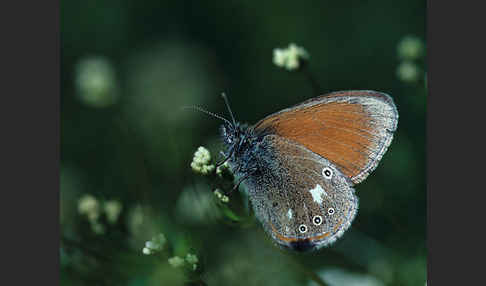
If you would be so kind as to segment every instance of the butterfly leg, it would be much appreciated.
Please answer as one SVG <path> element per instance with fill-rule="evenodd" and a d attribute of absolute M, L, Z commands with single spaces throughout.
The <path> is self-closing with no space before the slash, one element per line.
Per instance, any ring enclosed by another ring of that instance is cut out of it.
<path fill-rule="evenodd" d="M 249 170 L 251 171 L 247 173 L 244 177 L 240 178 L 233 188 L 229 191 L 228 195 L 232 193 L 233 191 L 237 190 L 242 182 L 254 173 L 257 169 L 256 168 L 251 170 Z"/>
<path fill-rule="evenodd" d="M 233 147 L 230 151 L 228 156 L 223 159 L 223 160 L 216 164 L 216 168 L 222 165 L 228 160 L 230 159 L 233 154 L 234 150 L 234 149 Z M 224 157 L 226 155 L 221 151 L 220 155 L 221 153 Z"/>

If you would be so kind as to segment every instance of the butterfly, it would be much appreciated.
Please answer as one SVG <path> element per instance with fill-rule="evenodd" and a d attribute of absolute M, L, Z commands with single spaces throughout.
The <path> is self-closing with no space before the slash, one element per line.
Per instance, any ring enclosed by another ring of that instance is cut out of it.
<path fill-rule="evenodd" d="M 357 213 L 358 207 L 358 199 L 353 186 L 363 181 L 377 166 L 391 142 L 398 123 L 398 111 L 391 97 L 382 92 L 363 90 L 334 92 L 310 99 L 291 107 L 267 116 L 252 126 L 247 126 L 236 121 L 230 108 L 226 97 L 223 96 L 233 121 L 215 115 L 224 121 L 221 130 L 222 139 L 226 147 L 225 158 L 221 163 L 227 161 L 234 174 L 240 178 L 236 186 L 243 182 L 256 217 L 261 223 L 265 231 L 279 246 L 299 251 L 315 250 L 329 245 L 341 237 L 350 226 Z"/>

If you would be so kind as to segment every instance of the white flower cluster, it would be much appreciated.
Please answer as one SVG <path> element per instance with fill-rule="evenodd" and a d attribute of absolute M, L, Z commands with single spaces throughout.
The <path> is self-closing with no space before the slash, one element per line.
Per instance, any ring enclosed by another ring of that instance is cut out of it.
<path fill-rule="evenodd" d="M 95 221 L 99 218 L 101 211 L 100 204 L 98 200 L 93 196 L 88 194 L 86 194 L 79 199 L 78 204 L 78 213 L 82 215 L 84 215 L 91 221 Z"/>
<path fill-rule="evenodd" d="M 77 95 L 82 102 L 87 105 L 100 108 L 109 106 L 115 103 L 118 99 L 118 88 L 114 69 L 107 59 L 100 57 L 94 57 L 81 60 L 76 67 L 76 75 Z"/>
<path fill-rule="evenodd" d="M 418 37 L 408 35 L 410 36 L 406 36 L 402 39 L 397 47 L 398 56 L 402 59 L 409 60 L 414 60 L 419 58 L 423 55 L 424 49 L 423 43 L 421 41 Z"/>
<path fill-rule="evenodd" d="M 403 61 L 397 68 L 397 77 L 401 80 L 405 82 L 414 82 L 418 79 L 420 75 L 420 71 L 418 67 L 415 63 L 407 61 Z"/>
<path fill-rule="evenodd" d="M 179 267 L 183 266 L 185 262 L 184 259 L 178 256 L 175 256 L 168 259 L 168 262 L 171 266 L 176 268 Z"/>
<path fill-rule="evenodd" d="M 214 171 L 215 167 L 214 165 L 210 164 L 211 162 L 211 156 L 209 151 L 205 148 L 201 146 L 197 150 L 194 155 L 193 160 L 191 164 L 191 168 L 195 171 L 194 172 L 204 175 L 207 175 Z"/>
<path fill-rule="evenodd" d="M 214 194 L 220 201 L 224 203 L 228 203 L 229 201 L 229 197 L 223 194 L 221 190 L 217 189 L 213 192 Z"/>
<path fill-rule="evenodd" d="M 418 81 L 421 77 L 423 73 L 419 67 L 414 61 L 420 59 L 424 54 L 424 46 L 421 40 L 414 36 L 406 36 L 398 43 L 397 49 L 398 57 L 402 60 L 397 69 L 396 73 L 398 78 L 404 82 L 410 83 L 414 83 Z"/>
<path fill-rule="evenodd" d="M 221 177 L 225 172 L 229 172 L 229 165 L 227 161 L 220 166 L 216 168 L 216 174 Z"/>
<path fill-rule="evenodd" d="M 288 48 L 282 49 L 277 48 L 273 50 L 273 63 L 279 67 L 285 68 L 290 71 L 298 69 L 300 66 L 300 60 L 308 60 L 309 56 L 308 52 L 304 48 L 300 47 L 293 43 L 290 43 Z"/>
<path fill-rule="evenodd" d="M 87 193 L 78 200 L 78 213 L 84 216 L 86 216 L 91 225 L 93 231 L 97 234 L 103 234 L 105 231 L 105 226 L 99 222 L 99 218 L 101 214 L 103 210 L 107 219 L 110 224 L 115 224 L 117 221 L 122 209 L 122 206 L 120 202 L 113 200 L 107 201 L 103 203 L 103 208 L 98 199 L 93 196 Z"/>
<path fill-rule="evenodd" d="M 104 209 L 108 222 L 111 224 L 115 224 L 117 221 L 120 214 L 122 210 L 122 205 L 119 201 L 111 200 L 104 203 Z"/>
<path fill-rule="evenodd" d="M 414 82 L 419 78 L 420 74 L 420 69 L 415 63 L 406 61 L 401 63 L 400 64 L 397 68 L 397 75 L 399 79 L 405 82 Z"/>
<path fill-rule="evenodd" d="M 199 262 L 198 257 L 194 254 L 192 254 L 188 253 L 184 259 L 178 256 L 175 256 L 168 259 L 168 263 L 173 267 L 177 268 L 178 267 L 184 266 L 187 263 L 192 270 L 195 271 L 197 268 L 197 263 Z"/>
<path fill-rule="evenodd" d="M 149 255 L 153 254 L 162 250 L 167 240 L 166 239 L 164 235 L 165 234 L 160 233 L 160 234 L 154 237 L 149 241 L 145 242 L 145 246 L 142 250 L 143 254 L 148 255 Z"/>

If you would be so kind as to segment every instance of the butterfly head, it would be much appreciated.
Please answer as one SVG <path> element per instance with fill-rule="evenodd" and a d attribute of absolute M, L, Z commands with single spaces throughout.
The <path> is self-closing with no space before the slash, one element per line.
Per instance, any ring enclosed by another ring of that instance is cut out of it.
<path fill-rule="evenodd" d="M 222 124 L 220 129 L 221 131 L 221 135 L 224 143 L 228 146 L 232 146 L 239 143 L 240 133 L 241 133 L 240 128 L 236 125 L 232 123 L 226 123 Z"/>
<path fill-rule="evenodd" d="M 238 122 L 232 123 L 226 122 L 222 124 L 220 129 L 222 138 L 226 146 L 230 149 L 237 148 L 244 143 L 248 136 L 248 128 L 247 124 L 242 124 Z"/>
<path fill-rule="evenodd" d="M 242 149 L 241 147 L 247 142 L 251 136 L 251 132 L 247 124 L 242 124 L 236 121 L 228 102 L 227 96 L 223 93 L 222 96 L 224 100 L 228 110 L 231 117 L 229 120 L 217 114 L 208 111 L 198 106 L 190 106 L 185 108 L 190 108 L 207 114 L 213 117 L 220 119 L 223 123 L 220 128 L 221 134 L 223 141 L 227 148 L 229 157 L 228 158 L 235 154 L 238 154 Z"/>
<path fill-rule="evenodd" d="M 238 155 L 242 149 L 242 146 L 247 142 L 251 134 L 247 124 L 242 124 L 236 121 L 232 111 L 229 105 L 228 99 L 223 92 L 222 96 L 224 100 L 231 118 L 231 121 L 225 119 L 221 127 L 221 133 L 224 144 L 227 146 L 230 155 Z"/>

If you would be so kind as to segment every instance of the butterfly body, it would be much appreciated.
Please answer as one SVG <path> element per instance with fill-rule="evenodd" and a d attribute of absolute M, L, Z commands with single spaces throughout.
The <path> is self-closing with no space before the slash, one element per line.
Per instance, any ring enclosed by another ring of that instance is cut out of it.
<path fill-rule="evenodd" d="M 227 147 L 226 155 L 231 169 L 244 183 L 256 216 L 262 224 L 265 230 L 277 244 L 283 247 L 301 251 L 313 250 L 331 244 L 349 228 L 357 212 L 358 200 L 353 186 L 365 179 L 376 166 L 390 143 L 398 121 L 398 113 L 392 100 L 388 95 L 372 91 L 347 91 L 333 93 L 314 98 L 266 117 L 253 126 L 249 126 L 227 122 L 221 128 L 223 141 Z"/>

